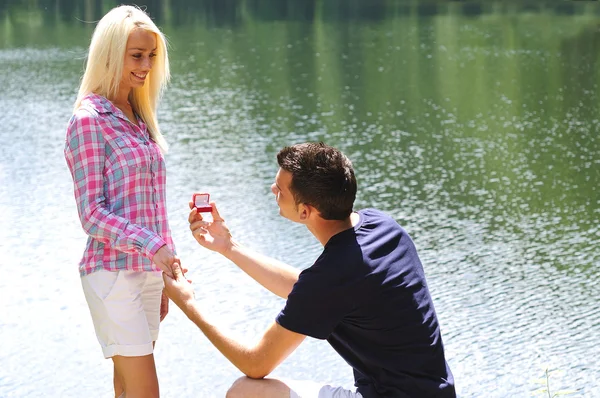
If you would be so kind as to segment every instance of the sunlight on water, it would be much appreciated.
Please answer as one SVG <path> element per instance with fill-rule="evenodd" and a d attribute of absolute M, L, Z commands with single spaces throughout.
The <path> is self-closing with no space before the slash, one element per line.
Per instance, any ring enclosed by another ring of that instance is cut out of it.
<path fill-rule="evenodd" d="M 187 204 L 193 192 L 210 191 L 238 241 L 304 269 L 320 254 L 321 246 L 304 228 L 281 219 L 269 188 L 277 169 L 275 155 L 282 146 L 308 140 L 323 140 L 346 151 L 356 167 L 359 186 L 357 208 L 378 207 L 395 217 L 412 235 L 418 247 L 440 321 L 447 354 L 460 397 L 525 397 L 539 387 L 531 381 L 542 376 L 544 365 L 564 372 L 550 380 L 556 389 L 578 389 L 576 396 L 599 396 L 598 344 L 600 311 L 596 303 L 600 293 L 600 198 L 598 191 L 600 173 L 598 55 L 597 9 L 587 6 L 511 13 L 498 4 L 464 9 L 451 6 L 404 8 L 335 11 L 308 3 L 304 10 L 261 9 L 243 2 L 199 15 L 177 5 L 160 17 L 171 43 L 172 83 L 161 104 L 159 119 L 172 149 L 167 156 L 169 216 L 177 249 L 193 280 L 198 301 L 235 334 L 251 340 L 258 336 L 284 305 L 228 262 L 198 247 L 187 230 Z M 42 11 L 17 6 L 0 8 L 0 48 L 0 141 L 0 252 L 0 341 L 0 397 L 74 396 L 111 396 L 111 367 L 97 345 L 76 271 L 85 240 L 77 218 L 70 177 L 62 154 L 65 132 L 91 31 L 63 9 L 63 19 L 47 22 Z M 165 397 L 219 397 L 239 374 L 174 306 L 162 326 L 156 353 L 161 389 Z M 310 340 L 280 366 L 274 376 L 321 380 L 352 387 L 352 373 L 324 342 Z"/>

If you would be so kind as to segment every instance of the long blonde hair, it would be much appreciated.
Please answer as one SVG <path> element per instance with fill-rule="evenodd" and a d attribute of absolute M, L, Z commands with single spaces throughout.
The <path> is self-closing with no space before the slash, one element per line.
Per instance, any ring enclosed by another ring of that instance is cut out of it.
<path fill-rule="evenodd" d="M 85 71 L 81 81 L 77 99 L 74 105 L 74 110 L 78 109 L 83 98 L 90 93 L 99 94 L 110 100 L 114 99 L 117 95 L 123 71 L 123 62 L 126 50 L 126 46 L 130 33 L 135 29 L 140 28 L 156 34 L 157 47 L 154 64 L 147 77 L 146 84 L 139 88 L 134 88 L 129 96 L 129 100 L 134 110 L 147 125 L 151 138 L 158 144 L 163 153 L 167 152 L 168 146 L 159 128 L 156 116 L 156 111 L 159 99 L 170 77 L 166 38 L 146 13 L 137 7 L 131 6 L 120 6 L 112 9 L 99 21 L 94 31 L 90 44 Z"/>

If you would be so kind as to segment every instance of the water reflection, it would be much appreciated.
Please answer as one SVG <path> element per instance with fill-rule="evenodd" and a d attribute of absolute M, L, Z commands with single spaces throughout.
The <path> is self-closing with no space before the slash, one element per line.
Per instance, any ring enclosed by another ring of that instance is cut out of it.
<path fill-rule="evenodd" d="M 600 163 L 598 103 L 599 5 L 592 2 L 465 2 L 309 1 L 147 1 L 145 5 L 170 37 L 173 77 L 159 116 L 169 143 L 169 209 L 178 250 L 195 273 L 197 297 L 237 333 L 261 331 L 282 305 L 221 259 L 199 249 L 185 231 L 186 205 L 193 191 L 205 190 L 218 200 L 239 240 L 303 268 L 319 253 L 319 245 L 303 229 L 278 218 L 268 187 L 276 170 L 274 155 L 283 145 L 306 140 L 323 140 L 344 150 L 354 161 L 360 185 L 358 207 L 375 206 L 390 212 L 411 232 L 420 250 L 440 318 L 450 361 L 461 397 L 529 397 L 544 364 L 566 371 L 550 381 L 557 388 L 580 389 L 579 396 L 596 396 L 600 377 L 595 362 L 600 325 L 597 306 L 600 229 Z M 0 353 L 0 396 L 110 396 L 108 366 L 100 358 L 77 279 L 76 266 L 84 239 L 74 213 L 69 175 L 62 159 L 62 140 L 93 24 L 117 2 L 34 1 L 0 2 L 0 140 L 0 213 L 1 271 L 8 276 L 10 264 L 19 264 L 25 276 L 0 278 L 0 339 L 12 343 Z M 164 396 L 220 396 L 206 390 L 222 391 L 239 374 L 174 310 L 164 325 L 157 354 Z M 350 385 L 352 376 L 332 352 L 317 342 L 310 342 L 284 364 L 279 375 L 311 377 L 316 368 L 324 380 Z M 55 358 L 66 353 L 59 372 L 54 371 Z M 38 228 L 40 216 L 47 227 Z"/>
<path fill-rule="evenodd" d="M 416 17 L 423 18 L 448 15 L 457 15 L 471 17 L 479 17 L 487 15 L 512 15 L 518 13 L 541 13 L 570 16 L 599 14 L 598 5 L 589 2 L 563 1 L 550 1 L 492 2 L 478 1 L 460 2 L 440 1 L 422 2 L 411 0 L 389 2 L 384 0 L 355 0 L 351 1 L 335 0 L 201 0 L 194 1 L 184 0 L 147 0 L 142 2 L 124 2 L 128 4 L 136 4 L 148 10 L 156 22 L 163 25 L 177 26 L 200 23 L 210 26 L 239 26 L 251 20 L 258 21 L 312 21 L 316 19 L 330 22 L 334 21 L 343 22 L 354 21 L 379 22 L 400 17 Z M 0 13 L 12 22 L 26 22 L 36 24 L 41 22 L 48 27 L 65 23 L 70 24 L 79 21 L 97 21 L 111 8 L 122 3 L 114 0 L 87 0 L 83 1 L 71 0 L 39 0 L 35 2 L 9 0 L 0 3 Z"/>

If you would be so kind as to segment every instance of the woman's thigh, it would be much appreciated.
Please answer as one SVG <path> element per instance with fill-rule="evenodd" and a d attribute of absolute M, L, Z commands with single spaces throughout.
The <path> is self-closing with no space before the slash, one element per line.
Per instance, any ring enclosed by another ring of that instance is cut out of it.
<path fill-rule="evenodd" d="M 98 271 L 82 277 L 83 287 L 95 328 L 97 337 L 106 358 L 116 356 L 139 357 L 154 353 L 152 344 L 158 337 L 160 310 L 160 301 L 162 289 L 162 277 L 151 272 L 142 272 L 122 271 L 116 272 Z"/>

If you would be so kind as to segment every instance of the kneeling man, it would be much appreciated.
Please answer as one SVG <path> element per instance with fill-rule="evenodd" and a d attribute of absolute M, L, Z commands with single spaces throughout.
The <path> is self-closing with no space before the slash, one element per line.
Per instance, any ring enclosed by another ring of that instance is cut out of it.
<path fill-rule="evenodd" d="M 304 225 L 324 246 L 323 251 L 313 264 L 301 272 L 282 262 L 261 255 L 238 243 L 233 238 L 213 202 L 212 222 L 204 221 L 194 208 L 189 215 L 190 227 L 196 240 L 204 247 L 222 254 L 267 289 L 286 300 L 285 306 L 255 345 L 247 346 L 229 337 L 215 325 L 208 321 L 194 299 L 193 289 L 175 263 L 174 279 L 164 274 L 166 292 L 175 304 L 195 323 L 218 350 L 246 375 L 235 382 L 227 393 L 227 397 L 337 397 L 452 398 L 456 397 L 453 378 L 445 358 L 440 328 L 422 266 L 414 244 L 407 232 L 391 217 L 376 209 L 353 210 L 357 186 L 352 164 L 339 150 L 321 143 L 305 143 L 284 148 L 277 155 L 279 169 L 271 188 L 283 217 Z M 264 378 L 304 341 L 306 336 L 327 340 L 336 352 L 353 368 L 356 391 L 350 391 L 337 387 Z"/>

